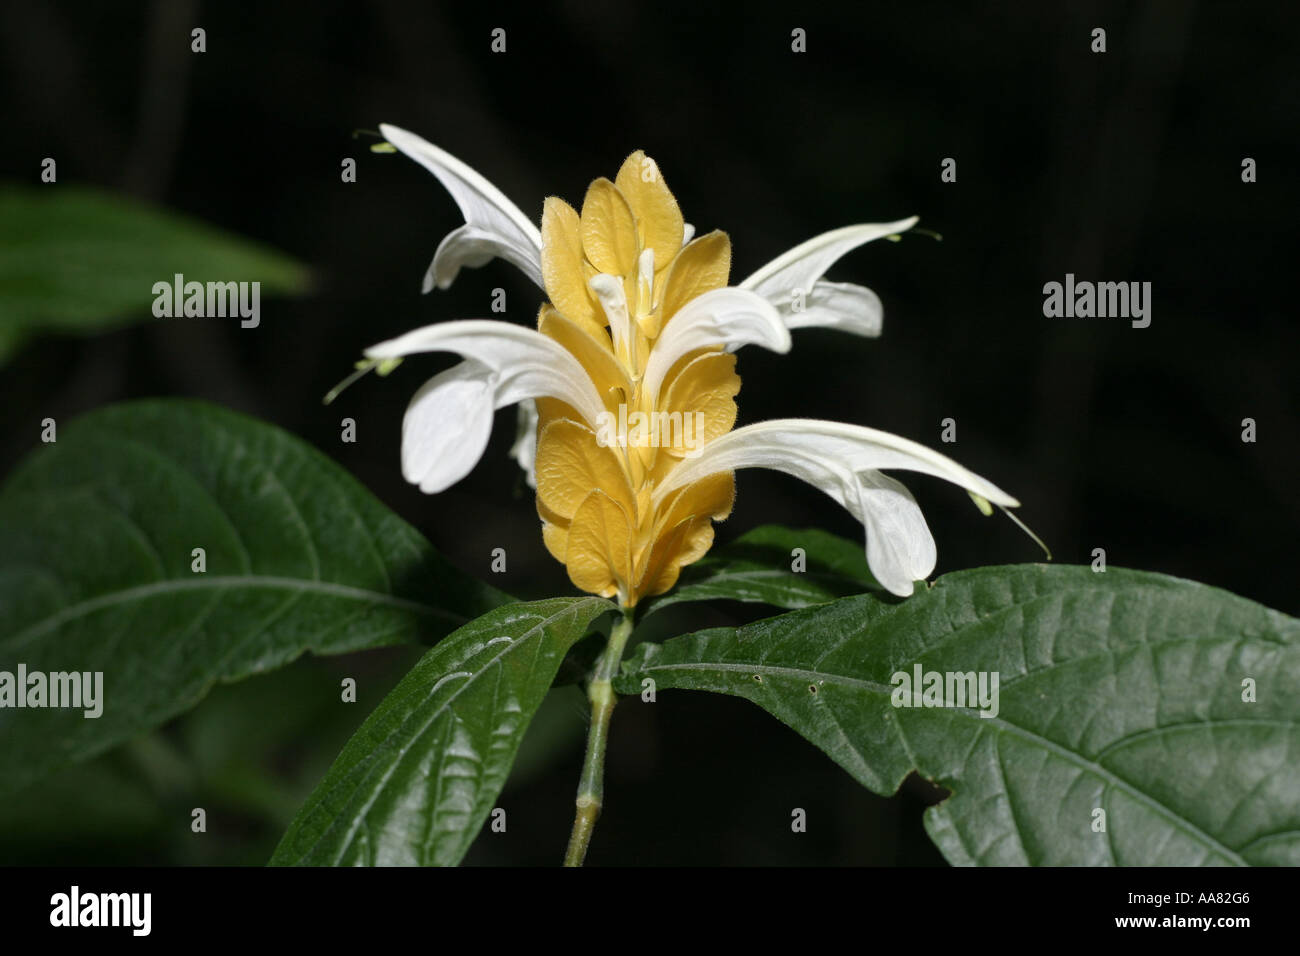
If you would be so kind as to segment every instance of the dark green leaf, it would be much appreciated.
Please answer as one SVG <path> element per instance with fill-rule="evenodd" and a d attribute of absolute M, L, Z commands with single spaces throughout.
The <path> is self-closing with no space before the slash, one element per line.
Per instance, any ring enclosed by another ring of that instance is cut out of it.
<path fill-rule="evenodd" d="M 818 529 L 797 530 L 766 524 L 715 550 L 683 572 L 678 586 L 649 606 L 647 614 L 681 602 L 724 599 L 796 609 L 831 601 L 837 598 L 880 587 L 868 568 L 862 543 L 849 541 Z M 802 549 L 803 570 L 796 570 L 796 549 Z"/>
<path fill-rule="evenodd" d="M 815 744 L 875 793 L 892 794 L 912 769 L 955 792 L 926 814 L 928 832 L 953 864 L 1300 864 L 1300 637 L 1300 621 L 1218 589 L 1157 574 L 1118 569 L 1028 565 L 973 570 L 948 575 L 906 601 L 864 595 L 767 619 L 745 627 L 715 629 L 641 648 L 616 687 L 633 694 L 646 676 L 663 688 L 703 689 L 745 697 L 766 709 Z M 984 718 L 979 703 L 963 705 L 946 681 L 937 707 L 917 706 L 897 676 L 922 673 L 999 675 L 998 714 Z"/>
<path fill-rule="evenodd" d="M 178 272 L 187 281 L 259 282 L 262 295 L 301 293 L 308 282 L 305 268 L 282 254 L 185 217 L 90 188 L 57 184 L 31 188 L 10 184 L 0 188 L 0 363 L 30 334 L 40 331 L 90 333 L 152 316 L 155 282 L 171 283 Z"/>
<path fill-rule="evenodd" d="M 0 790 L 16 789 L 52 768 L 97 753 L 194 705 L 217 681 L 230 681 L 281 666 L 307 651 L 328 655 L 399 642 L 431 641 L 508 598 L 450 567 L 424 539 L 321 453 L 277 428 L 204 403 L 185 401 L 143 401 L 105 408 L 59 429 L 57 441 L 31 454 L 0 491 L 0 672 L 103 672 L 103 714 L 85 719 L 80 709 L 0 709 Z M 205 572 L 193 571 L 197 548 L 204 549 Z"/>
<path fill-rule="evenodd" d="M 567 651 L 595 619 L 615 606 L 596 597 L 573 597 L 510 605 L 495 610 L 454 632 L 425 655 L 360 728 L 291 825 L 270 863 L 274 865 L 454 865 L 459 862 L 494 806 L 528 724 L 546 694 Z"/>

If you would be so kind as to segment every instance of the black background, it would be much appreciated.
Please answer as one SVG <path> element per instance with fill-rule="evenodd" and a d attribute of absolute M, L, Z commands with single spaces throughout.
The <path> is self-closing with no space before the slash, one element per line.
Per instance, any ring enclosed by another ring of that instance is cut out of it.
<path fill-rule="evenodd" d="M 897 870 L 865 887 L 861 880 L 843 880 L 836 871 L 772 870 L 731 871 L 725 874 L 732 899 L 804 902 L 815 897 L 816 923 L 754 917 L 740 906 L 707 919 L 689 902 L 717 895 L 712 870 L 672 869 L 673 899 L 655 905 L 653 932 L 666 938 L 687 935 L 699 946 L 733 945 L 738 930 L 826 936 L 869 935 L 874 943 L 912 943 L 927 930 L 936 932 L 931 900 L 941 900 L 945 927 L 968 933 L 1017 931 L 1059 934 L 1065 926 L 1073 942 L 1155 932 L 1181 941 L 1207 933 L 1221 949 L 1252 938 L 1275 936 L 1286 923 L 1291 896 L 1284 890 L 1285 873 L 1260 868 L 1195 872 L 1149 867 L 1102 869 Z M 195 868 L 163 871 L 51 867 L 24 877 L 0 902 L 8 939 L 38 946 L 56 940 L 135 942 L 131 928 L 52 927 L 49 922 L 54 894 L 119 892 L 150 893 L 151 938 L 182 941 L 201 931 L 205 942 L 246 946 L 252 926 L 265 935 L 280 930 L 300 943 L 374 947 L 377 923 L 388 934 L 438 932 L 454 919 L 459 926 L 479 928 L 498 945 L 535 945 L 538 936 L 564 926 L 566 897 L 590 901 L 580 924 L 591 939 L 612 938 L 628 932 L 629 914 L 622 898 L 645 899 L 662 892 L 664 870 L 625 869 L 616 874 L 622 894 L 608 906 L 608 877 L 599 869 L 565 875 L 553 894 L 538 892 L 534 873 L 479 870 L 426 871 L 417 879 L 399 869 L 371 871 Z M 1184 920 L 1183 927 L 1150 928 L 1116 924 L 1121 919 Z M 1247 920 L 1246 926 L 1185 927 L 1187 918 Z M 346 902 L 319 918 L 301 918 L 319 912 L 321 900 Z M 1135 896 L 1161 899 L 1159 905 L 1134 901 Z M 508 900 L 510 919 L 502 919 L 502 900 Z M 1176 903 L 1180 892 L 1198 903 Z M 1202 896 L 1228 902 L 1200 904 Z M 992 900 L 1001 906 L 990 920 Z"/>
<path fill-rule="evenodd" d="M 543 550 L 531 498 L 508 457 L 514 413 L 501 413 L 486 457 L 469 479 L 432 498 L 401 481 L 397 438 L 406 400 L 446 359 L 412 359 L 387 379 L 367 378 L 326 409 L 319 400 L 368 345 L 430 321 L 487 316 L 493 288 L 507 290 L 509 319 L 532 323 L 540 293 L 503 261 L 462 273 L 452 290 L 420 296 L 420 280 L 439 239 L 462 220 L 437 181 L 405 157 L 376 155 L 352 131 L 390 122 L 419 133 L 478 169 L 532 216 L 551 193 L 578 205 L 590 179 L 612 174 L 635 147 L 654 155 L 691 223 L 731 234 L 735 281 L 801 240 L 840 225 L 918 215 L 943 241 L 916 235 L 852 252 L 830 277 L 869 284 L 885 303 L 885 333 L 878 341 L 803 330 L 789 356 L 741 352 L 741 423 L 800 415 L 867 424 L 935 445 L 1020 498 L 1022 516 L 1066 563 L 1088 563 L 1099 546 L 1110 563 L 1196 578 L 1295 614 L 1297 347 L 1292 261 L 1297 159 L 1296 21 L 1289 5 L 1212 3 L 744 4 L 724 12 L 696 4 L 267 3 L 161 2 L 7 4 L 3 11 L 4 176 L 36 183 L 43 156 L 57 157 L 60 179 L 129 192 L 280 248 L 311 267 L 315 289 L 302 300 L 263 300 L 261 327 L 243 331 L 234 320 L 162 320 L 89 339 L 39 339 L 4 370 L 3 470 L 38 443 L 39 423 L 136 396 L 201 396 L 274 422 L 323 448 L 462 567 L 487 576 L 492 548 L 506 547 L 510 571 L 492 582 L 522 598 L 572 592 L 562 569 Z M 867 794 L 821 754 L 745 702 L 666 693 L 653 708 L 628 701 L 615 715 L 605 811 L 589 856 L 592 863 L 941 863 L 920 827 L 920 808 L 936 794 L 915 780 L 893 801 Z M 575 732 L 546 768 L 507 788 L 508 834 L 479 838 L 470 862 L 556 863 L 566 838 L 581 746 L 580 699 L 564 700 Z M 1041 559 L 1037 549 L 1004 518 L 983 519 L 957 488 L 911 476 L 940 548 L 938 571 Z M 755 470 L 739 474 L 737 510 L 717 531 L 721 542 L 766 521 L 860 535 L 849 515 L 795 480 Z M 262 860 L 276 828 L 231 814 L 230 853 L 202 855 L 147 840 L 123 847 L 102 836 L 29 843 L 13 859 L 225 862 Z M 1070 272 L 1083 279 L 1153 283 L 1152 326 L 1135 330 L 1123 319 L 1045 319 L 1041 286 Z M 678 629 L 745 619 L 746 609 L 724 606 L 674 620 Z M 809 810 L 809 833 L 790 833 L 791 808 Z M 339 441 L 340 417 L 358 420 L 358 443 Z M 340 182 L 342 158 L 357 158 L 358 182 Z M 945 417 L 957 420 L 957 444 L 938 443 Z M 190 53 L 192 27 L 207 30 L 207 53 Z M 1108 52 L 1091 53 L 1091 29 L 1107 29 Z M 957 183 L 940 182 L 942 158 L 957 159 Z M 1245 156 L 1257 159 L 1258 183 L 1240 181 Z M 506 28 L 507 52 L 490 52 L 492 28 Z M 807 53 L 791 52 L 793 28 L 807 30 Z M 1241 442 L 1244 417 L 1257 420 L 1258 442 Z M 410 663 L 378 656 L 378 673 Z"/>

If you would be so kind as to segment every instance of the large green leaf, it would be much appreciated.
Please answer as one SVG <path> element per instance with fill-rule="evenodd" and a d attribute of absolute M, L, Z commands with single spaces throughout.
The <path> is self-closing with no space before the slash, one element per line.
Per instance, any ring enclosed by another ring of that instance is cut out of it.
<path fill-rule="evenodd" d="M 28 188 L 9 183 L 0 189 L 0 361 L 4 361 L 23 339 L 38 330 L 85 334 L 151 316 L 154 282 L 171 282 L 178 272 L 188 281 L 258 281 L 262 294 L 302 292 L 307 284 L 306 269 L 282 254 L 188 218 L 91 188 L 57 184 Z"/>
<path fill-rule="evenodd" d="M 684 570 L 677 587 L 650 605 L 647 614 L 677 603 L 722 599 L 764 604 L 787 609 L 802 608 L 880 587 L 868 567 L 861 541 L 849 541 L 819 529 L 793 529 L 766 524 L 707 554 L 702 560 Z M 802 551 L 797 565 L 796 548 Z"/>
<path fill-rule="evenodd" d="M 462 627 L 429 651 L 362 725 L 289 828 L 270 862 L 274 865 L 454 865 L 459 862 L 493 808 L 525 732 L 570 646 L 585 634 L 589 623 L 615 606 L 599 597 L 574 597 L 503 606 Z"/>
<path fill-rule="evenodd" d="M 744 697 L 779 717 L 878 794 L 892 794 L 912 769 L 952 790 L 952 797 L 927 812 L 926 829 L 954 864 L 1300 864 L 1300 636 L 1300 621 L 1215 588 L 1161 575 L 1120 569 L 1025 565 L 951 573 L 906 601 L 864 595 L 764 620 L 745 627 L 715 629 L 641 648 L 615 687 L 632 694 L 648 676 L 661 688 L 702 689 Z M 999 713 L 987 718 L 945 686 L 939 706 L 893 706 L 897 673 L 913 674 L 917 663 L 925 672 L 999 674 Z"/>
<path fill-rule="evenodd" d="M 0 709 L 0 790 L 14 790 L 57 766 L 94 754 L 189 708 L 213 685 L 284 665 L 306 651 L 329 654 L 406 641 L 431 641 L 509 598 L 449 566 L 422 537 L 325 456 L 276 427 L 201 402 L 162 400 L 127 403 L 94 412 L 59 428 L 56 441 L 27 457 L 0 492 L 0 672 L 103 672 L 103 714 L 86 719 L 80 709 Z M 197 548 L 204 549 L 205 571 L 193 571 Z"/>

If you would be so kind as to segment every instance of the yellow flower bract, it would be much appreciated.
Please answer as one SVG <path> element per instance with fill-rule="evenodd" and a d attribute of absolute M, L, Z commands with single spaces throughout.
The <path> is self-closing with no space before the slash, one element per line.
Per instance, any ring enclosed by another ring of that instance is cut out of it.
<path fill-rule="evenodd" d="M 700 423 L 694 442 L 704 444 L 732 430 L 736 416 L 735 396 L 741 387 L 733 356 L 716 347 L 688 353 L 668 372 L 656 396 L 642 388 L 642 376 L 657 339 L 679 309 L 700 294 L 726 286 L 730 267 L 730 241 L 718 230 L 684 244 L 685 225 L 679 208 L 653 161 L 638 150 L 627 158 L 614 181 L 599 178 L 590 185 L 579 213 L 560 199 L 547 198 L 542 219 L 542 272 L 549 303 L 542 306 L 537 328 L 573 354 L 591 377 L 612 419 L 639 413 Z M 650 495 L 690 450 L 677 433 L 664 442 L 625 444 L 605 441 L 572 408 L 557 399 L 540 399 L 536 466 L 537 502 L 546 548 L 567 567 L 571 581 L 581 590 L 618 599 L 625 607 L 672 588 L 682 568 L 704 556 L 713 541 L 712 521 L 728 516 L 734 497 L 733 474 L 719 473 L 682 488 L 655 507 Z M 589 281 L 602 273 L 618 281 L 626 300 L 627 318 L 609 315 Z"/>

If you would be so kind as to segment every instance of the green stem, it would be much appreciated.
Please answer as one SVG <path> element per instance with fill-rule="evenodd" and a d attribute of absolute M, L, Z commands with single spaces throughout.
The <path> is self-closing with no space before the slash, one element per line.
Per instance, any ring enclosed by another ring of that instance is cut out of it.
<path fill-rule="evenodd" d="M 582 866 L 602 805 L 604 760 L 610 720 L 616 700 L 612 685 L 633 627 L 631 609 L 623 608 L 623 617 L 615 623 L 605 650 L 598 662 L 588 687 L 588 695 L 592 709 L 586 751 L 576 801 L 576 814 L 564 862 L 564 866 Z"/>

